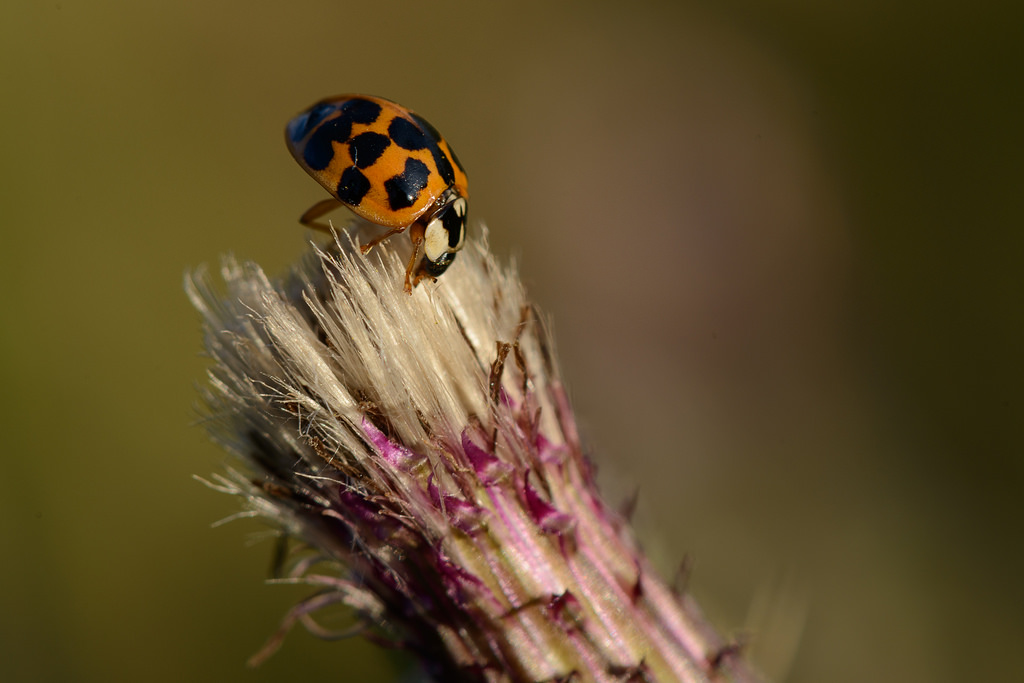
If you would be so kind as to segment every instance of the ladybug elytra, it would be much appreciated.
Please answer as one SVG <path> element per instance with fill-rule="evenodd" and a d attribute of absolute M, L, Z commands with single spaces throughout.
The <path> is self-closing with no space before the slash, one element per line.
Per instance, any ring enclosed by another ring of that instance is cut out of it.
<path fill-rule="evenodd" d="M 408 293 L 424 277 L 436 278 L 450 266 L 465 239 L 468 191 L 466 173 L 451 148 L 430 123 L 413 112 L 387 99 L 363 95 L 342 95 L 320 101 L 291 120 L 285 129 L 288 148 L 300 165 L 331 194 L 331 198 L 314 204 L 299 220 L 306 226 L 329 231 L 329 226 L 316 220 L 342 203 L 363 218 L 389 230 L 362 247 L 363 253 L 395 234 L 409 230 L 414 249 L 406 270 L 405 289 Z"/>

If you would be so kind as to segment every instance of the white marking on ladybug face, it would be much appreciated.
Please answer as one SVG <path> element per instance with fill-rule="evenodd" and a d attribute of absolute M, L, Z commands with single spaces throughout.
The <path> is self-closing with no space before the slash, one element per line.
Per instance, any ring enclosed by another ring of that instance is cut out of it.
<path fill-rule="evenodd" d="M 436 261 L 445 253 L 449 250 L 449 240 L 448 233 L 440 219 L 436 218 L 427 225 L 424 236 L 424 254 L 429 261 Z"/>
<path fill-rule="evenodd" d="M 459 251 L 463 246 L 465 235 L 465 219 L 467 211 L 467 201 L 460 197 L 452 204 L 452 210 L 458 217 L 458 230 L 457 243 L 452 247 L 449 241 L 451 251 Z"/>
<path fill-rule="evenodd" d="M 465 198 L 459 197 L 442 208 L 426 227 L 424 235 L 424 254 L 429 261 L 436 262 L 446 253 L 454 254 L 462 248 L 465 235 L 465 219 L 467 207 Z"/>

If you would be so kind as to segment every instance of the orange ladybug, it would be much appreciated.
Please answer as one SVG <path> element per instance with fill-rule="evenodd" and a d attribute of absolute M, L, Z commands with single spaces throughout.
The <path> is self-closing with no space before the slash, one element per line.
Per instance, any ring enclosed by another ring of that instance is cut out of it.
<path fill-rule="evenodd" d="M 291 120 L 286 127 L 286 141 L 291 154 L 306 171 L 333 196 L 314 205 L 300 217 L 301 224 L 327 231 L 329 226 L 316 220 L 342 203 L 362 218 L 390 229 L 361 248 L 364 253 L 391 236 L 408 230 L 414 247 L 405 275 L 405 292 L 409 292 L 423 277 L 436 278 L 446 271 L 465 242 L 468 191 L 467 175 L 452 149 L 431 124 L 413 112 L 384 98 L 362 95 L 342 95 L 320 101 Z"/>

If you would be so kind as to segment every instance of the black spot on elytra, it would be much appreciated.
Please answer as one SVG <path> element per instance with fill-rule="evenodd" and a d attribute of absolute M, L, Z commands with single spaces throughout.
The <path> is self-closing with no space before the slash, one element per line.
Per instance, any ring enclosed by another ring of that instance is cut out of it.
<path fill-rule="evenodd" d="M 388 136 L 374 132 L 364 132 L 354 137 L 349 143 L 349 151 L 353 164 L 360 169 L 367 168 L 376 162 L 391 143 Z"/>
<path fill-rule="evenodd" d="M 427 120 L 415 113 L 411 113 L 412 117 L 419 126 L 431 137 L 434 142 L 441 140 L 442 138 L 439 132 Z"/>
<path fill-rule="evenodd" d="M 333 142 L 344 143 L 349 137 L 351 133 L 351 121 L 342 115 L 324 123 L 314 131 L 307 143 L 303 153 L 303 159 L 309 168 L 319 171 L 327 168 L 334 156 L 334 149 Z"/>
<path fill-rule="evenodd" d="M 371 186 L 370 182 L 362 172 L 355 167 L 348 167 L 342 173 L 336 191 L 336 196 L 343 202 L 352 206 L 358 206 L 369 190 Z"/>
<path fill-rule="evenodd" d="M 373 123 L 380 115 L 382 109 L 379 104 L 362 98 L 354 98 L 339 104 L 334 102 L 319 103 L 310 108 L 307 113 L 295 118 L 289 125 L 290 134 L 295 141 L 300 140 L 309 130 L 313 130 L 303 152 L 303 160 L 310 169 L 318 171 L 326 169 L 334 157 L 334 142 L 344 143 L 349 140 L 353 123 L 366 124 Z M 339 112 L 338 116 L 321 124 L 320 122 L 335 111 Z M 306 116 L 306 122 L 301 122 L 302 116 Z M 299 130 L 303 131 L 302 135 L 298 135 Z"/>
<path fill-rule="evenodd" d="M 322 121 L 337 110 L 337 106 L 332 103 L 321 102 L 316 104 L 305 112 L 295 117 L 288 125 L 289 137 L 293 143 L 297 143 L 312 131 Z"/>
<path fill-rule="evenodd" d="M 382 110 L 381 105 L 375 102 L 361 98 L 354 98 L 346 101 L 341 106 L 342 117 L 348 119 L 351 123 L 370 124 L 377 120 Z"/>
<path fill-rule="evenodd" d="M 387 193 L 390 208 L 394 210 L 410 207 L 414 204 L 422 189 L 426 187 L 431 172 L 425 163 L 417 159 L 409 158 L 406 162 L 404 172 L 385 181 L 384 186 Z"/>
<path fill-rule="evenodd" d="M 429 141 L 425 132 L 415 124 L 407 119 L 399 116 L 393 119 L 389 127 L 388 133 L 392 140 L 400 147 L 407 150 L 418 150 L 423 149 L 428 146 Z"/>
<path fill-rule="evenodd" d="M 415 121 L 427 133 L 428 139 L 428 147 L 434 159 L 436 166 L 441 177 L 448 186 L 451 186 L 455 181 L 454 171 L 450 161 L 438 145 L 437 142 L 442 139 L 437 130 L 425 119 L 413 113 L 412 115 Z"/>
<path fill-rule="evenodd" d="M 448 158 L 436 144 L 431 146 L 431 151 L 438 169 L 438 172 L 448 187 L 455 183 L 455 175 L 451 163 Z"/>
<path fill-rule="evenodd" d="M 453 150 L 449 144 L 448 148 L 451 158 L 452 162 L 458 167 L 463 174 L 465 174 L 465 169 L 455 153 L 454 148 Z"/>

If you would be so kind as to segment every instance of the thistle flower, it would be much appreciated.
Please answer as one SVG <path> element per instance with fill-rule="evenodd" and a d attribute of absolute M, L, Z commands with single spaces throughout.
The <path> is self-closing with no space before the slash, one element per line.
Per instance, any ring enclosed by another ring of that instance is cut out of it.
<path fill-rule="evenodd" d="M 405 295 L 400 285 L 404 266 L 399 239 L 363 258 L 349 238 L 312 251 L 285 281 L 273 282 L 256 266 L 225 258 L 221 272 L 228 294 L 219 296 L 204 270 L 185 280 L 189 296 L 204 318 L 205 344 L 214 361 L 205 395 L 213 435 L 241 461 L 241 468 L 216 477 L 210 485 L 243 499 L 247 515 L 264 517 L 305 550 L 288 554 L 286 580 L 314 585 L 318 592 L 294 608 L 256 661 L 268 655 L 296 621 L 321 634 L 314 611 L 341 602 L 359 614 L 367 637 L 413 652 L 436 681 L 663 681 L 758 680 L 731 645 L 709 628 L 690 596 L 676 594 L 654 574 L 625 521 L 601 500 L 580 440 L 544 319 L 529 302 L 513 268 L 500 268 L 488 253 L 485 237 L 467 247 L 440 281 Z"/>

